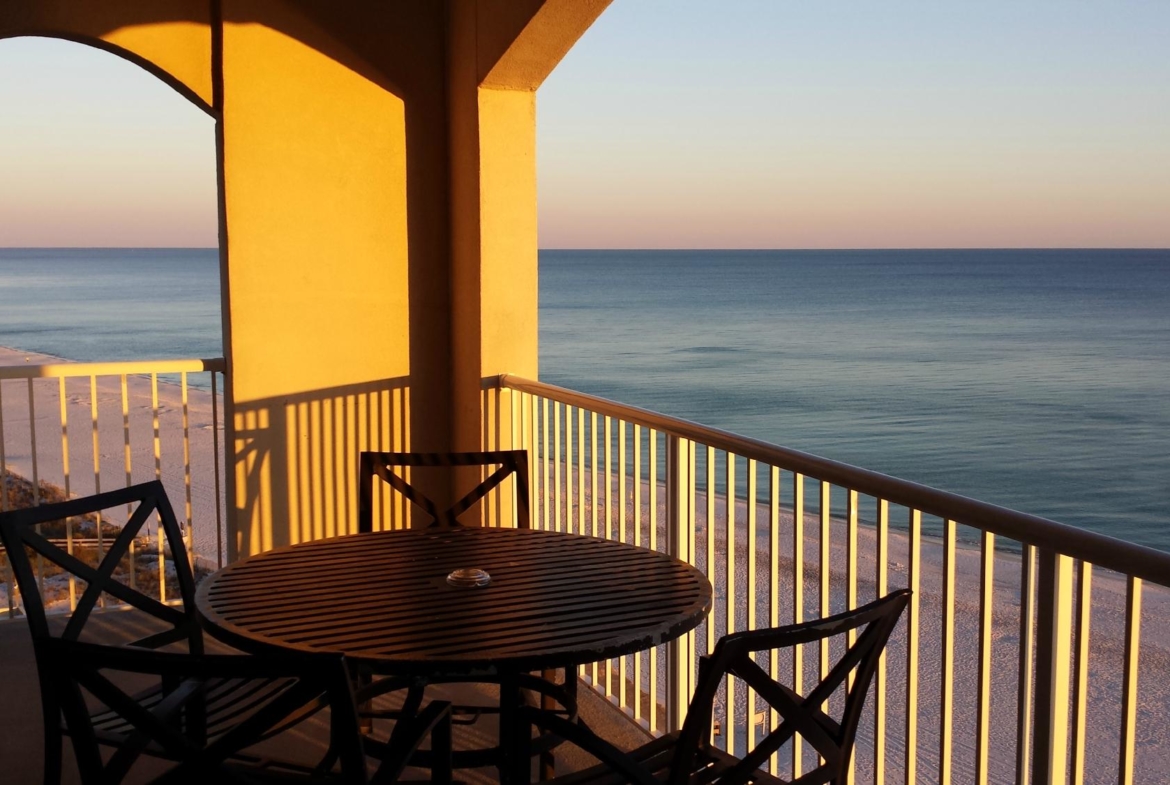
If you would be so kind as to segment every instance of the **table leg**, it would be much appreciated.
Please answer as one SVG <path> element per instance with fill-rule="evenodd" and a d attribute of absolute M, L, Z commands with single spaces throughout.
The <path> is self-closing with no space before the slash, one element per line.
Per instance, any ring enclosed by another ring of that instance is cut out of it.
<path fill-rule="evenodd" d="M 501 785 L 527 785 L 530 780 L 530 762 L 524 749 L 529 745 L 522 743 L 518 736 L 517 711 L 523 699 L 517 679 L 512 674 L 501 677 L 500 686 L 499 743 L 500 760 L 498 770 Z"/>
<path fill-rule="evenodd" d="M 359 719 L 359 732 L 364 736 L 370 736 L 373 732 L 373 719 L 366 714 L 372 709 L 372 699 L 367 698 L 358 705 Z M 372 676 L 368 668 L 359 665 L 354 670 L 354 682 L 355 692 L 360 693 L 372 683 Z"/>
<path fill-rule="evenodd" d="M 545 750 L 540 753 L 540 780 L 545 781 L 555 778 L 555 757 L 552 750 Z M 557 708 L 557 702 L 551 695 L 543 694 L 541 698 L 541 709 L 553 713 Z M 543 679 L 551 683 L 556 684 L 556 670 L 544 670 L 541 675 Z M 575 671 L 571 668 L 564 668 L 566 686 L 570 677 L 575 678 Z"/>

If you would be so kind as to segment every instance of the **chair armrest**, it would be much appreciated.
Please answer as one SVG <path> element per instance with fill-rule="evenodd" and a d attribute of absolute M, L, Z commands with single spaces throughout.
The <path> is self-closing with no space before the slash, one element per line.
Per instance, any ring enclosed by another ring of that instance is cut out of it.
<path fill-rule="evenodd" d="M 630 756 L 596 734 L 583 723 L 571 722 L 555 714 L 531 707 L 525 706 L 518 709 L 517 715 L 518 725 L 516 730 L 522 747 L 530 743 L 532 726 L 552 733 L 588 753 L 635 785 L 662 785 L 653 775 Z M 527 755 L 518 755 L 525 764 L 528 759 Z"/>

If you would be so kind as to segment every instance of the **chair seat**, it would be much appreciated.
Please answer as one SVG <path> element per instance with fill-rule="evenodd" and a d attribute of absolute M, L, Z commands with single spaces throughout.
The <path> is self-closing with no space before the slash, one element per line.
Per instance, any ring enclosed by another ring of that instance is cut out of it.
<path fill-rule="evenodd" d="M 627 753 L 630 757 L 661 781 L 666 781 L 673 756 L 680 734 L 676 732 L 655 739 Z M 695 767 L 688 781 L 696 785 L 718 782 L 720 774 L 739 761 L 716 748 L 711 747 L 698 750 Z M 605 764 L 600 764 L 571 774 L 556 777 L 555 785 L 622 785 L 628 780 Z M 749 782 L 767 785 L 785 785 L 785 782 L 761 770 Z"/>
<path fill-rule="evenodd" d="M 248 679 L 235 678 L 231 679 L 211 679 L 206 682 L 206 730 L 208 739 L 213 740 L 233 728 L 277 694 L 293 683 L 292 679 L 276 678 Z M 90 715 L 98 743 L 114 746 L 123 746 L 135 729 L 124 717 L 103 707 Z M 165 696 L 160 685 L 133 694 L 133 698 L 140 706 L 149 711 L 155 708 Z M 305 719 L 323 707 L 322 703 L 299 712 L 288 721 L 274 728 L 264 736 L 268 738 Z M 167 757 L 163 750 L 152 744 L 145 749 L 148 754 Z M 63 722 L 62 731 L 68 732 Z"/>

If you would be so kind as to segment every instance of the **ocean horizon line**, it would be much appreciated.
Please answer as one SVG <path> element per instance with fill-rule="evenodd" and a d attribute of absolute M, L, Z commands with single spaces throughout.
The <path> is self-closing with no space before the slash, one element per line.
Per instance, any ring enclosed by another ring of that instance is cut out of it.
<path fill-rule="evenodd" d="M 1051 245 L 1047 246 L 911 246 L 867 247 L 859 246 L 837 247 L 717 247 L 713 246 L 629 247 L 540 247 L 537 252 L 611 252 L 615 253 L 680 252 L 751 253 L 790 252 L 810 253 L 815 252 L 943 252 L 976 251 L 1066 252 L 1073 251 L 1170 251 L 1170 246 L 1074 246 Z M 221 246 L 85 245 L 38 246 L 0 245 L 0 251 L 219 251 Z"/>

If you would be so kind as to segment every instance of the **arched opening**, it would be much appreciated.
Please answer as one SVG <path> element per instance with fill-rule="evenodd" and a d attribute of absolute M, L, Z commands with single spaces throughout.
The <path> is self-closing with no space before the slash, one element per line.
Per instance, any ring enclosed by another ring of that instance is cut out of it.
<path fill-rule="evenodd" d="M 198 98 L 151 65 L 110 45 L 44 37 L 0 38 L 0 321 L 0 500 L 5 508 L 83 495 L 161 477 L 200 564 L 216 564 L 222 557 L 222 472 L 223 342 L 217 162 L 215 119 Z M 161 558 L 135 566 L 144 576 L 160 567 Z"/>

